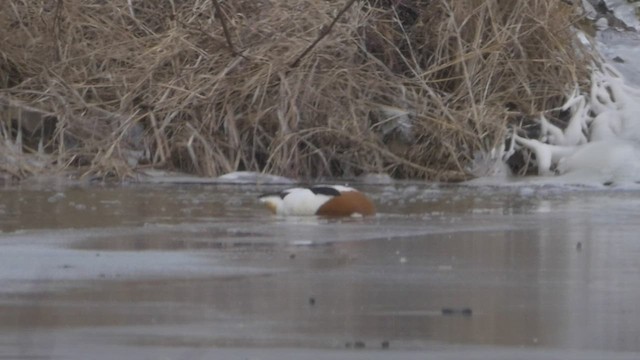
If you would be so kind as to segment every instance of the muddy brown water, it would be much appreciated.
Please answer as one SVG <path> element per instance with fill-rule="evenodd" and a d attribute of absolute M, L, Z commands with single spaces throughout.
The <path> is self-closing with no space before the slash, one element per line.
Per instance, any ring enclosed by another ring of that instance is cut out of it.
<path fill-rule="evenodd" d="M 640 192 L 632 190 L 542 186 L 484 187 L 403 184 L 364 187 L 381 210 L 377 217 L 360 219 L 275 218 L 255 202 L 258 194 L 276 187 L 228 185 L 137 185 L 113 187 L 12 187 L 0 189 L 0 359 L 418 359 L 639 359 L 640 351 Z"/>

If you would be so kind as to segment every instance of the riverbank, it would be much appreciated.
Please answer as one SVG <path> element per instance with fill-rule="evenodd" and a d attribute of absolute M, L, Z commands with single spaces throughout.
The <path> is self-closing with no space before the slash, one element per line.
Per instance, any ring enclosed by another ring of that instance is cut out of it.
<path fill-rule="evenodd" d="M 262 172 L 300 179 L 384 173 L 396 179 L 462 180 L 478 176 L 468 169 L 473 160 L 500 147 L 513 126 L 529 133 L 540 113 L 560 107 L 573 86 L 588 87 L 592 54 L 577 40 L 574 28 L 584 14 L 581 6 L 562 1 L 524 0 L 500 3 L 482 1 L 404 2 L 374 1 L 340 2 L 295 0 L 226 3 L 189 1 L 179 3 L 74 1 L 38 3 L 9 0 L 12 11 L 0 13 L 0 27 L 10 29 L 0 43 L 0 115 L 3 120 L 0 169 L 9 178 L 18 179 L 63 171 L 95 179 L 132 177 L 137 170 L 152 167 L 212 177 L 240 170 Z M 552 111 L 550 116 L 562 124 L 569 121 L 561 111 Z"/>

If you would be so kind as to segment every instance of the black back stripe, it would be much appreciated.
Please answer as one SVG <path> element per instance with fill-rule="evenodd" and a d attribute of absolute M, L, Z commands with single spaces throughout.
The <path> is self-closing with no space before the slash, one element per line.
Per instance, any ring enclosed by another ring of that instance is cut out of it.
<path fill-rule="evenodd" d="M 336 196 L 342 195 L 339 191 L 332 187 L 328 186 L 316 186 L 308 188 L 313 193 L 317 195 Z M 287 189 L 280 192 L 275 192 L 267 193 L 259 195 L 259 198 L 274 196 L 278 196 L 282 199 L 289 195 L 292 189 Z"/>
<path fill-rule="evenodd" d="M 342 194 L 339 191 L 332 187 L 326 186 L 314 186 L 316 187 L 311 187 L 310 190 L 315 194 L 317 195 L 338 196 Z"/>

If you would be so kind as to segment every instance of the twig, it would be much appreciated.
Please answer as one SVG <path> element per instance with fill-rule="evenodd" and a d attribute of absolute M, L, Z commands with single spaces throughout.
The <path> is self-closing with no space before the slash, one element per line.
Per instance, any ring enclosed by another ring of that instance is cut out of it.
<path fill-rule="evenodd" d="M 62 47 L 60 37 L 62 21 L 62 12 L 64 4 L 64 0 L 58 0 L 56 4 L 54 19 L 54 25 L 53 32 L 55 37 L 56 43 L 56 51 L 54 55 L 56 60 L 56 61 L 60 61 L 62 57 Z"/>
<path fill-rule="evenodd" d="M 212 2 L 216 10 L 216 11 L 219 15 L 220 22 L 223 29 L 223 32 L 229 47 L 231 51 L 234 55 L 238 54 L 233 45 L 224 17 L 225 16 L 219 3 L 218 0 L 212 0 Z"/>
<path fill-rule="evenodd" d="M 344 13 L 357 1 L 355 0 L 350 0 L 336 16 L 333 20 L 331 24 L 325 28 L 323 30 L 319 35 L 316 40 L 305 49 L 296 59 L 289 67 L 294 68 L 298 66 L 303 57 L 307 55 L 330 31 Z"/>

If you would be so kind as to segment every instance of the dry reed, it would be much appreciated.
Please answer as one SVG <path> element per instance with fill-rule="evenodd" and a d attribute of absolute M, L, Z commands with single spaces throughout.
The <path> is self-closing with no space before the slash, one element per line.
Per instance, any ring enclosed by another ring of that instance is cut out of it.
<path fill-rule="evenodd" d="M 351 176 L 373 172 L 386 172 L 397 178 L 457 180 L 469 177 L 465 169 L 477 151 L 489 151 L 503 141 L 508 126 L 529 121 L 534 114 L 561 104 L 568 87 L 587 80 L 587 55 L 576 42 L 572 28 L 579 11 L 566 3 L 554 0 L 361 0 L 349 7 L 330 30 L 326 29 L 349 1 L 323 0 L 173 0 L 169 1 L 119 0 L 5 0 L 0 17 L 0 95 L 0 119 L 6 144 L 15 145 L 19 128 L 11 108 L 26 106 L 38 109 L 53 126 L 41 126 L 31 134 L 31 147 L 21 144 L 18 152 L 39 157 L 42 172 L 76 168 L 84 175 L 125 177 L 142 167 L 173 168 L 210 177 L 237 170 L 258 171 L 305 179 L 327 176 Z M 20 169 L 20 164 L 0 160 L 0 170 L 21 178 L 39 171 Z M 303 52 L 321 35 L 326 35 L 303 56 Z"/>

